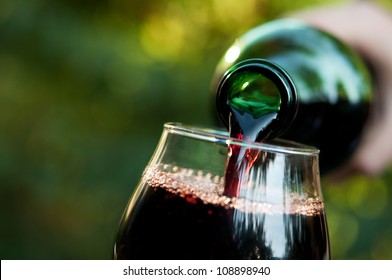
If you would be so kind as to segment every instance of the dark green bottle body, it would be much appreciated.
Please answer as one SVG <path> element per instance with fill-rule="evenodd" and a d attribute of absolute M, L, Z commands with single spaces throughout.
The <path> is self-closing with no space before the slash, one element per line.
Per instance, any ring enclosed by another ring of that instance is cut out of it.
<path fill-rule="evenodd" d="M 320 148 L 320 168 L 322 172 L 327 172 L 337 167 L 350 157 L 357 145 L 368 116 L 371 103 L 372 90 L 370 77 L 365 65 L 359 56 L 350 48 L 329 34 L 297 21 L 287 20 L 277 20 L 254 28 L 239 38 L 235 42 L 228 50 L 218 65 L 212 83 L 212 92 L 216 93 L 220 82 L 226 71 L 234 65 L 247 59 L 260 58 L 273 62 L 285 70 L 294 82 L 297 94 L 298 110 L 295 118 L 288 128 L 280 137 Z"/>

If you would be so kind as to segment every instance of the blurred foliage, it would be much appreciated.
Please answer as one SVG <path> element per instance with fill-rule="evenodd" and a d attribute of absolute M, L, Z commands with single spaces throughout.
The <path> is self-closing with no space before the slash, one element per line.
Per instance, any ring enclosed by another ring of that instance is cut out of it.
<path fill-rule="evenodd" d="M 286 12 L 332 1 L 313 0 L 283 1 L 261 0 L 224 1 L 176 0 L 53 1 L 45 0 L 0 0 L 0 199 L 2 224 L 0 228 L 0 259 L 110 259 L 114 236 L 121 214 L 157 143 L 165 121 L 174 121 L 209 125 L 215 122 L 209 90 L 209 83 L 217 61 L 234 38 L 253 26 L 280 16 Z M 392 221 L 389 216 L 392 211 L 392 170 L 375 179 L 356 177 L 337 187 L 323 185 L 331 236 L 333 258 L 353 259 L 357 258 L 374 259 L 392 258 Z"/>

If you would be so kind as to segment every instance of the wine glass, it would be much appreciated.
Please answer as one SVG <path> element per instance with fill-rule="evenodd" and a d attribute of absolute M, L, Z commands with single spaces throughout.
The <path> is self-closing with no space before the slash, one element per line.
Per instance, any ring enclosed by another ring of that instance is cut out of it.
<path fill-rule="evenodd" d="M 317 149 L 284 140 L 275 140 L 267 144 L 257 143 L 247 143 L 227 136 L 227 132 L 212 129 L 188 126 L 172 123 L 166 123 L 159 143 L 124 213 L 119 226 L 114 246 L 113 259 L 313 259 L 330 259 L 329 240 L 326 218 L 320 184 Z M 241 170 L 237 170 L 239 175 L 238 190 L 234 196 L 224 190 L 228 172 L 227 162 L 232 150 L 239 147 L 247 151 L 246 157 L 253 155 L 252 164 Z"/>

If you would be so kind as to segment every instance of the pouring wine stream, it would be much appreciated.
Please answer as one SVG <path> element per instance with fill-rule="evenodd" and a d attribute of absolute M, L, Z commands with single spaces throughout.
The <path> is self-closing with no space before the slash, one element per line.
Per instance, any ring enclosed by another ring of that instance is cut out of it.
<path fill-rule="evenodd" d="M 294 85 L 287 73 L 281 68 L 275 64 L 265 60 L 259 59 L 246 60 L 234 66 L 226 73 L 221 82 L 217 94 L 217 110 L 220 117 L 223 122 L 229 130 L 230 136 L 241 141 L 250 142 L 265 142 L 277 137 L 286 130 L 294 118 L 297 110 L 296 93 Z M 225 172 L 225 185 L 223 194 L 230 197 L 239 197 L 239 187 L 249 180 L 249 171 L 259 156 L 260 152 L 252 151 L 245 147 L 238 145 L 230 145 L 229 148 Z"/>

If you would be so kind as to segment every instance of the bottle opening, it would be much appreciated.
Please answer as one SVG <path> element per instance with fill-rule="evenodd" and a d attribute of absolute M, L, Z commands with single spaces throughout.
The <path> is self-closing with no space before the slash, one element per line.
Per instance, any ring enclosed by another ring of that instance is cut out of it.
<path fill-rule="evenodd" d="M 283 133 L 290 125 L 296 114 L 298 105 L 295 87 L 289 75 L 279 66 L 269 61 L 261 59 L 245 60 L 235 65 L 226 72 L 218 88 L 217 97 L 217 107 L 218 113 L 223 123 L 230 131 L 231 137 L 241 137 L 245 136 L 254 141 L 262 141 L 276 137 Z"/>

